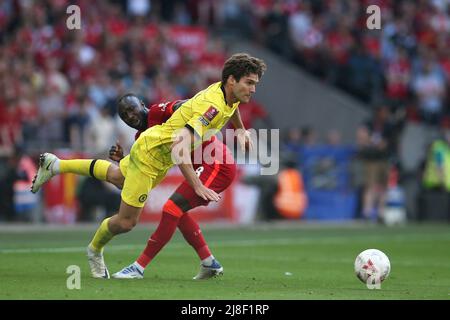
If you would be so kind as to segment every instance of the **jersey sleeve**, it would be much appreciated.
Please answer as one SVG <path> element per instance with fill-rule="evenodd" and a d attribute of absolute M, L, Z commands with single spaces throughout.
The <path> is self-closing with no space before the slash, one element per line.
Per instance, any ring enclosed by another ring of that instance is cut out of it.
<path fill-rule="evenodd" d="M 203 104 L 195 107 L 192 114 L 193 114 L 192 118 L 185 125 L 190 128 L 201 138 L 203 138 L 205 134 L 208 130 L 217 128 L 216 124 L 217 124 L 222 116 L 221 112 L 217 107 L 212 104 Z"/>
<path fill-rule="evenodd" d="M 172 101 L 174 102 L 170 102 L 155 104 L 151 105 L 148 109 L 149 109 L 147 117 L 147 128 L 154 127 L 152 126 L 159 125 L 165 122 L 170 118 L 173 113 L 173 105 L 178 101 Z M 135 135 L 135 140 L 137 140 L 142 132 L 143 131 L 137 131 Z"/>

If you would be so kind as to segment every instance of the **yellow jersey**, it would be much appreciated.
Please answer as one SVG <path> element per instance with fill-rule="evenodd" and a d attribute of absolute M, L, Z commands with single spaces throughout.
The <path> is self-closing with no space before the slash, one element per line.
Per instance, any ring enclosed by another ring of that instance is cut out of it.
<path fill-rule="evenodd" d="M 201 138 L 197 146 L 202 142 L 209 139 L 223 127 L 234 113 L 238 106 L 239 102 L 234 103 L 232 107 L 226 104 L 224 93 L 221 88 L 221 81 L 211 85 L 207 88 L 199 92 L 192 98 L 183 103 L 165 123 L 151 127 L 142 133 L 136 142 L 141 145 L 140 152 L 144 152 L 151 158 L 157 162 L 161 162 L 166 165 L 173 164 L 170 155 L 171 151 L 170 149 L 178 130 L 186 126 L 190 126 L 194 131 L 197 136 Z M 140 158 L 143 158 L 141 154 Z"/>

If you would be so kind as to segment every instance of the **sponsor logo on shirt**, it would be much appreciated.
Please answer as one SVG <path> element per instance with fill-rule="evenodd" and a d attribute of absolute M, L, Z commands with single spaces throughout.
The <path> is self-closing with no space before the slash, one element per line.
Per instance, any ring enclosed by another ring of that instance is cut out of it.
<path fill-rule="evenodd" d="M 208 126 L 210 123 L 202 116 L 200 116 L 199 119 L 201 123 L 205 126 Z"/>
<path fill-rule="evenodd" d="M 212 121 L 219 112 L 215 107 L 211 106 L 210 106 L 207 111 L 203 114 L 203 117 L 209 121 Z"/>
<path fill-rule="evenodd" d="M 142 203 L 146 201 L 147 197 L 147 195 L 146 194 L 142 194 L 139 198 L 139 202 Z"/>

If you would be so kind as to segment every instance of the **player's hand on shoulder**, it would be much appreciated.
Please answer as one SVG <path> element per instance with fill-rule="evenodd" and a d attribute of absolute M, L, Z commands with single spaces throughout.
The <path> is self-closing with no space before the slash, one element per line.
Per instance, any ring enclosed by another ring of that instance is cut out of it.
<path fill-rule="evenodd" d="M 112 146 L 111 147 L 109 151 L 109 158 L 114 161 L 118 162 L 124 157 L 123 150 L 122 146 L 120 145 L 118 141 L 117 140 L 116 145 Z"/>

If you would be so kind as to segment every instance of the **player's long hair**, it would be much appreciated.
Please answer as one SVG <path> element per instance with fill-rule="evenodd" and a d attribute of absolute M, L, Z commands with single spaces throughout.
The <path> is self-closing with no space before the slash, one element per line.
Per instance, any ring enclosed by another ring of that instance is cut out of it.
<path fill-rule="evenodd" d="M 253 57 L 246 53 L 236 53 L 231 56 L 225 63 L 222 72 L 222 85 L 225 85 L 229 76 L 232 75 L 236 81 L 240 81 L 241 77 L 246 76 L 250 74 L 257 74 L 260 79 L 267 68 L 265 63 L 263 60 Z"/>

